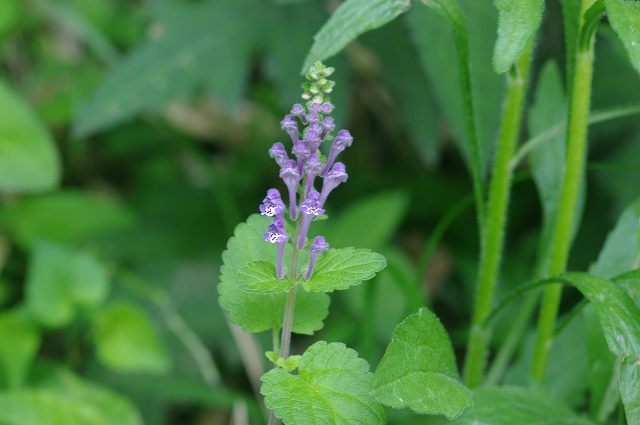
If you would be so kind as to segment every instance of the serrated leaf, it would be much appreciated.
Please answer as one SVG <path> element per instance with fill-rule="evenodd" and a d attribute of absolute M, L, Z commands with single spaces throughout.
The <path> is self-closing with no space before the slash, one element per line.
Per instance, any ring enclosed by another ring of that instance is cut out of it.
<path fill-rule="evenodd" d="M 37 353 L 40 342 L 40 333 L 35 325 L 29 319 L 23 310 L 4 311 L 0 316 L 0 349 L 0 383 L 3 376 L 7 387 L 12 388 L 20 386 L 23 382 Z"/>
<path fill-rule="evenodd" d="M 54 188 L 58 185 L 61 173 L 59 156 L 53 141 L 46 128 L 37 118 L 26 103 L 4 83 L 0 81 L 0 128 L 0 190 L 8 192 L 39 192 Z"/>
<path fill-rule="evenodd" d="M 134 304 L 122 301 L 117 301 L 108 306 L 97 315 L 94 336 L 98 358 L 106 366 L 118 372 L 125 373 L 135 372 L 139 373 L 160 374 L 166 373 L 170 368 L 170 361 L 165 348 L 162 344 L 149 318 L 141 308 Z"/>
<path fill-rule="evenodd" d="M 228 241 L 227 248 L 223 254 L 223 263 L 218 288 L 220 306 L 229 313 L 229 319 L 249 332 L 260 332 L 281 327 L 286 299 L 286 294 L 264 294 L 250 293 L 240 289 L 238 281 L 238 275 L 241 268 L 253 261 L 265 261 L 275 264 L 276 258 L 276 247 L 264 241 L 262 236 L 271 220 L 266 217 L 255 214 L 248 218 L 247 222 L 237 226 L 233 237 Z M 327 315 L 330 299 L 326 294 L 308 293 L 304 291 L 298 291 L 294 316 L 293 332 L 303 334 L 310 334 L 322 328 L 324 319 Z M 291 255 L 288 250 L 285 255 Z"/>
<path fill-rule="evenodd" d="M 632 64 L 639 73 L 640 71 L 640 3 L 633 0 L 606 0 L 606 7 L 611 25 L 622 41 L 626 49 Z"/>
<path fill-rule="evenodd" d="M 32 253 L 29 266 L 26 285 L 26 307 L 29 314 L 37 321 L 44 326 L 54 328 L 62 327 L 70 323 L 79 309 L 93 309 L 100 305 L 105 299 L 110 288 L 110 277 L 106 268 L 93 256 L 87 253 L 81 252 L 56 244 L 41 242 L 36 245 Z"/>
<path fill-rule="evenodd" d="M 286 293 L 296 283 L 288 279 L 277 279 L 275 267 L 272 263 L 265 261 L 254 261 L 241 268 L 238 275 L 238 284 L 239 288 L 245 291 L 266 294 L 275 294 Z"/>
<path fill-rule="evenodd" d="M 345 248 L 340 249 L 331 249 L 320 257 L 316 264 L 311 280 L 303 282 L 303 286 L 307 291 L 318 292 L 332 292 L 336 290 L 342 290 L 361 283 L 366 280 L 372 279 L 376 273 L 382 270 L 386 265 L 386 261 L 383 256 L 367 249 Z"/>
<path fill-rule="evenodd" d="M 374 395 L 379 402 L 394 408 L 409 408 L 418 414 L 443 415 L 450 419 L 457 417 L 472 404 L 472 393 L 460 381 L 453 349 L 446 331 L 436 316 L 426 308 L 422 308 L 417 313 L 410 316 L 397 326 L 387 349 L 374 375 Z"/>
<path fill-rule="evenodd" d="M 263 375 L 261 392 L 265 397 L 265 404 L 287 425 L 313 424 L 336 425 L 374 425 L 387 423 L 384 410 L 370 395 L 372 378 L 367 361 L 360 359 L 355 351 L 340 343 L 328 343 L 321 341 L 309 347 L 303 355 L 298 365 L 298 375 L 292 375 L 281 369 L 274 369 Z"/>
<path fill-rule="evenodd" d="M 74 119 L 74 133 L 84 136 L 117 124 L 140 112 L 159 110 L 169 101 L 189 97 L 203 87 L 226 106 L 233 108 L 237 105 L 242 92 L 251 53 L 261 41 L 257 33 L 261 25 L 263 1 L 254 0 L 215 1 L 210 0 L 199 2 L 183 2 L 178 6 L 174 5 L 170 10 L 179 12 L 180 19 L 172 17 L 163 21 L 158 35 L 135 50 L 111 71 L 90 99 L 80 110 Z"/>
<path fill-rule="evenodd" d="M 621 398 L 625 407 L 626 417 L 628 425 L 640 425 L 640 360 L 636 359 L 627 359 L 620 365 L 619 383 L 619 387 Z"/>
<path fill-rule="evenodd" d="M 541 23 L 544 9 L 544 0 L 495 0 L 495 5 L 499 12 L 497 39 L 494 50 L 493 59 L 493 65 L 496 72 L 501 74 L 509 70 L 512 65 L 517 61 L 536 32 Z"/>
<path fill-rule="evenodd" d="M 362 33 L 382 26 L 406 11 L 411 5 L 411 1 L 407 0 L 347 0 L 339 6 L 331 17 L 315 36 L 313 44 L 304 62 L 303 72 L 312 64 L 317 61 L 323 61 L 339 52 Z"/>
<path fill-rule="evenodd" d="M 128 228 L 133 222 L 133 215 L 125 206 L 114 199 L 107 198 L 90 192 L 64 190 L 44 195 L 22 198 L 4 208 L 0 213 L 0 222 L 17 242 L 24 247 L 29 248 L 37 241 L 41 239 L 68 244 L 78 244 L 107 233 Z M 69 222 L 73 222 L 73 226 L 68 226 Z"/>
<path fill-rule="evenodd" d="M 556 425 L 593 425 L 591 422 L 578 416 L 560 401 L 540 392 L 535 392 L 519 387 L 508 387 L 492 388 L 480 388 L 474 391 L 474 407 L 470 409 L 460 418 L 451 423 L 451 425 L 513 425 L 517 424 Z"/>

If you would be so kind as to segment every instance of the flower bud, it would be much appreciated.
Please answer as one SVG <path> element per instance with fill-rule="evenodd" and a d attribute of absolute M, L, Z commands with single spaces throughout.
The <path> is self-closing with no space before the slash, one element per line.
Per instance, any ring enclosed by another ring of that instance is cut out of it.
<path fill-rule="evenodd" d="M 317 191 L 313 190 L 307 194 L 305 201 L 301 203 L 300 209 L 303 217 L 303 220 L 300 229 L 298 244 L 298 248 L 302 250 L 310 224 L 315 218 L 325 213 L 320 202 L 320 195 Z"/>
<path fill-rule="evenodd" d="M 327 251 L 329 250 L 329 245 L 326 241 L 324 237 L 320 236 L 316 236 L 314 239 L 310 247 L 310 258 L 309 263 L 305 277 L 307 281 L 311 278 L 315 265 L 317 258 Z"/>
<path fill-rule="evenodd" d="M 346 168 L 342 162 L 338 162 L 333 165 L 331 170 L 323 177 L 323 185 L 321 194 L 320 199 L 320 204 L 323 206 L 330 192 L 342 183 L 346 182 L 348 179 L 348 175 L 346 172 Z"/>
<path fill-rule="evenodd" d="M 353 142 L 353 138 L 348 130 L 340 130 L 333 142 L 330 150 L 326 164 L 321 174 L 323 177 L 333 164 L 338 155 L 347 148 L 351 146 Z"/>
<path fill-rule="evenodd" d="M 296 143 L 298 140 L 298 125 L 294 118 L 290 115 L 286 115 L 281 122 L 281 129 L 287 133 L 291 137 L 292 143 Z"/>
<path fill-rule="evenodd" d="M 296 220 L 297 218 L 296 194 L 298 185 L 301 179 L 301 176 L 297 164 L 295 160 L 288 160 L 280 171 L 280 178 L 282 178 L 289 192 L 290 206 L 290 216 L 292 220 Z"/>
<path fill-rule="evenodd" d="M 273 144 L 269 151 L 269 156 L 275 160 L 278 166 L 282 167 L 288 159 L 289 159 L 285 148 L 283 144 L 279 142 Z"/>

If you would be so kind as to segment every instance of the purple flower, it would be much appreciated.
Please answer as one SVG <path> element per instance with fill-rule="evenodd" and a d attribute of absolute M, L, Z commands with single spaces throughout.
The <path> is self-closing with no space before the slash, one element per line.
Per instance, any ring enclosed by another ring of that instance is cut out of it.
<path fill-rule="evenodd" d="M 285 223 L 283 218 L 277 217 L 271 225 L 268 226 L 268 231 L 263 236 L 265 241 L 276 244 L 278 248 L 277 255 L 277 262 L 276 273 L 278 279 L 282 279 L 284 276 L 284 270 L 283 266 L 285 245 L 289 238 L 289 237 L 285 229 Z"/>
<path fill-rule="evenodd" d="M 333 111 L 334 107 L 332 103 L 330 102 L 325 102 L 321 105 L 320 110 L 320 112 L 326 115 L 331 113 Z"/>
<path fill-rule="evenodd" d="M 287 153 L 283 144 L 279 142 L 273 144 L 269 151 L 269 156 L 275 160 L 278 166 L 282 167 L 289 158 L 288 157 Z"/>
<path fill-rule="evenodd" d="M 335 138 L 332 144 L 325 167 L 322 171 L 321 175 L 324 176 L 333 164 L 337 156 L 348 147 L 352 146 L 353 138 L 348 130 L 340 130 L 340 131 Z"/>
<path fill-rule="evenodd" d="M 263 200 L 259 207 L 260 213 L 263 215 L 271 217 L 275 216 L 279 217 L 283 217 L 285 209 L 285 205 L 281 198 L 280 192 L 276 188 L 272 188 L 267 191 L 267 196 Z"/>
<path fill-rule="evenodd" d="M 322 164 L 317 155 L 313 153 L 306 162 L 304 166 L 304 170 L 307 179 L 307 183 L 305 193 L 308 194 L 313 188 L 315 177 L 319 174 L 322 169 Z"/>
<path fill-rule="evenodd" d="M 303 106 L 301 104 L 297 103 L 293 105 L 291 110 L 290 113 L 292 116 L 299 117 L 303 118 L 305 114 L 305 110 Z"/>
<path fill-rule="evenodd" d="M 316 236 L 314 239 L 310 247 L 310 258 L 309 263 L 305 277 L 307 281 L 311 278 L 315 265 L 317 258 L 327 251 L 329 249 L 329 245 L 326 241 L 324 237 L 320 236 Z"/>
<path fill-rule="evenodd" d="M 305 201 L 301 203 L 300 207 L 302 215 L 302 221 L 299 232 L 298 246 L 299 250 L 303 248 L 311 221 L 325 212 L 320 201 L 320 195 L 317 191 L 313 190 L 307 194 Z"/>
<path fill-rule="evenodd" d="M 323 121 L 321 127 L 322 125 L 322 129 L 321 138 L 323 141 L 327 136 L 330 133 L 335 129 L 335 125 L 334 121 L 332 117 L 326 117 Z"/>
<path fill-rule="evenodd" d="M 311 152 L 306 142 L 304 141 L 299 141 L 294 144 L 292 150 L 292 154 L 297 158 L 298 172 L 302 172 L 304 164 L 311 154 Z"/>
<path fill-rule="evenodd" d="M 287 133 L 291 138 L 294 145 L 298 140 L 298 125 L 294 118 L 290 115 L 286 115 L 281 122 L 281 129 Z"/>
<path fill-rule="evenodd" d="M 348 179 L 348 174 L 346 173 L 346 169 L 343 163 L 338 162 L 333 165 L 331 170 L 323 177 L 323 185 L 321 194 L 320 199 L 320 205 L 323 205 L 327 198 L 330 192 L 342 183 L 346 182 Z"/>
<path fill-rule="evenodd" d="M 304 136 L 304 141 L 307 145 L 309 149 L 310 153 L 316 153 L 318 148 L 322 141 L 321 134 L 322 131 L 320 125 L 314 123 L 310 125 L 306 132 Z"/>
<path fill-rule="evenodd" d="M 289 192 L 290 206 L 290 216 L 292 220 L 296 220 L 297 218 L 296 195 L 297 187 L 301 179 L 301 176 L 298 170 L 297 164 L 295 160 L 288 160 L 282 167 L 279 174 L 280 178 L 282 178 Z"/>

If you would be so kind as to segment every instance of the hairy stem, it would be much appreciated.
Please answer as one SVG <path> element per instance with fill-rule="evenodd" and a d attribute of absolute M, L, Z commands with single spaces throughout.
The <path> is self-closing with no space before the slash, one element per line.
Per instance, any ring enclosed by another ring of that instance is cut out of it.
<path fill-rule="evenodd" d="M 569 112 L 567 138 L 567 154 L 561 196 L 552 237 L 550 261 L 548 275 L 558 274 L 565 270 L 573 237 L 575 212 L 586 159 L 587 143 L 587 132 L 593 71 L 594 49 L 593 34 L 587 46 L 577 48 Z M 561 285 L 555 284 L 545 290 L 539 316 L 537 336 L 531 372 L 531 376 L 540 382 L 544 377 L 549 350 L 552 340 L 561 297 Z M 594 0 L 582 0 L 581 6 L 583 13 L 592 4 Z"/>
<path fill-rule="evenodd" d="M 482 235 L 480 259 L 475 304 L 467 353 L 465 360 L 464 379 L 468 386 L 475 387 L 481 384 L 485 366 L 490 334 L 490 328 L 482 324 L 491 311 L 493 304 L 503 246 L 507 212 L 512 178 L 510 163 L 515 151 L 520 133 L 522 113 L 529 73 L 532 44 L 531 42 L 507 78 L 507 92 L 504 111 L 489 191 L 488 207 Z"/>

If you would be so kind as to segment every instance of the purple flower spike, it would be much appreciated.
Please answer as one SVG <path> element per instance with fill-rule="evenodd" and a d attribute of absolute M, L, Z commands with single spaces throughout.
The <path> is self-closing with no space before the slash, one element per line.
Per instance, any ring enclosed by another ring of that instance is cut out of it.
<path fill-rule="evenodd" d="M 281 169 L 279 175 L 283 180 L 288 189 L 290 202 L 290 216 L 292 220 L 297 220 L 296 193 L 297 187 L 300 181 L 301 177 L 297 164 L 295 160 L 288 160 L 285 164 Z"/>
<path fill-rule="evenodd" d="M 292 151 L 293 155 L 297 158 L 298 172 L 302 172 L 304 164 L 310 156 L 311 152 L 307 144 L 303 141 L 299 141 L 294 144 Z"/>
<path fill-rule="evenodd" d="M 303 249 L 305 241 L 311 221 L 325 212 L 320 201 L 320 195 L 317 191 L 313 190 L 307 194 L 307 197 L 300 207 L 303 219 L 300 229 L 298 244 L 298 249 Z"/>
<path fill-rule="evenodd" d="M 323 205 L 327 198 L 330 192 L 342 183 L 346 182 L 348 179 L 348 174 L 346 173 L 346 169 L 343 163 L 338 162 L 333 165 L 331 170 L 324 176 L 323 181 L 323 185 L 321 194 L 320 199 L 320 205 Z"/>
<path fill-rule="evenodd" d="M 340 131 L 335 138 L 331 147 L 327 161 L 325 166 L 321 174 L 323 176 L 326 174 L 333 164 L 337 156 L 348 147 L 352 146 L 353 138 L 348 130 L 340 130 Z"/>
<path fill-rule="evenodd" d="M 289 238 L 289 237 L 285 229 L 285 223 L 283 218 L 276 218 L 273 223 L 269 225 L 268 230 L 263 236 L 265 241 L 276 244 L 278 248 L 277 255 L 277 261 L 276 274 L 278 279 L 282 279 L 284 276 L 284 270 L 283 266 L 285 245 Z"/>
<path fill-rule="evenodd" d="M 280 192 L 276 188 L 272 188 L 268 190 L 267 195 L 263 200 L 259 207 L 260 213 L 263 215 L 271 217 L 275 216 L 278 217 L 283 217 L 285 209 L 285 205 L 281 198 Z"/>
<path fill-rule="evenodd" d="M 311 278 L 315 265 L 317 258 L 327 251 L 329 250 L 329 245 L 326 241 L 324 237 L 318 236 L 314 238 L 313 242 L 310 247 L 310 258 L 309 263 L 305 277 L 307 281 Z"/>
<path fill-rule="evenodd" d="M 309 194 L 312 189 L 313 191 L 313 186 L 315 178 L 319 174 L 322 169 L 322 164 L 317 155 L 313 153 L 306 162 L 304 166 L 304 170 L 307 179 L 307 183 L 305 193 Z"/>
<path fill-rule="evenodd" d="M 294 145 L 298 140 L 298 125 L 294 118 L 290 115 L 286 115 L 281 122 L 281 129 L 287 133 L 291 138 Z"/>
<path fill-rule="evenodd" d="M 269 151 L 269 156 L 275 160 L 279 167 L 283 167 L 287 160 L 289 160 L 285 147 L 282 143 L 278 142 L 273 144 Z"/>

